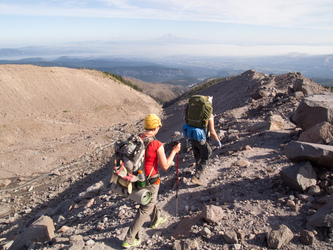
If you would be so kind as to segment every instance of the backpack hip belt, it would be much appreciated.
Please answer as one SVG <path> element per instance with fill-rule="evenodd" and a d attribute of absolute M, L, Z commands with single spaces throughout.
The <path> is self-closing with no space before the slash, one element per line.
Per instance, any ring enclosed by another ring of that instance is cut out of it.
<path fill-rule="evenodd" d="M 147 179 L 147 182 L 148 186 L 151 185 L 155 184 L 159 184 L 160 176 L 159 174 L 155 174 L 155 175 Z"/>

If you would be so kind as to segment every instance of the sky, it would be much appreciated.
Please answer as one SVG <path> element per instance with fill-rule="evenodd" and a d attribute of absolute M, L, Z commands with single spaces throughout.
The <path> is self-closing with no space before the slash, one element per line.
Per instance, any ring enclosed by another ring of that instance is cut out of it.
<path fill-rule="evenodd" d="M 106 42 L 119 41 L 118 47 L 105 53 L 121 53 L 131 48 L 131 46 L 124 46 L 121 52 L 120 45 L 126 41 L 136 42 L 159 38 L 169 34 L 175 37 L 195 40 L 197 44 L 160 45 L 156 46 L 138 45 L 137 50 L 165 54 L 188 53 L 214 55 L 274 55 L 294 52 L 312 54 L 333 54 L 333 0 L 204 0 L 142 0 L 138 1 L 128 0 L 0 0 L 0 27 L 1 33 L 0 48 L 14 48 L 28 46 L 49 46 L 90 41 L 93 45 L 94 41 Z"/>

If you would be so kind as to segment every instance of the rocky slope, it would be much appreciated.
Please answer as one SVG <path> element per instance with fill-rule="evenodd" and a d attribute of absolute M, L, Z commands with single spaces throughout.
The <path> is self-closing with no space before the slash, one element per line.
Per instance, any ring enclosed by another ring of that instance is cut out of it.
<path fill-rule="evenodd" d="M 188 90 L 188 88 L 184 86 L 180 85 L 173 85 L 169 84 L 145 82 L 132 77 L 123 77 L 127 80 L 136 85 L 143 90 L 142 91 L 142 92 L 152 97 L 159 102 L 162 103 L 168 102 L 176 98 L 181 94 Z"/>
<path fill-rule="evenodd" d="M 332 249 L 332 244 L 326 228 L 318 228 L 306 236 L 314 238 L 310 245 L 304 243 L 304 232 L 308 216 L 315 208 L 314 202 L 309 200 L 310 195 L 289 188 L 280 177 L 280 171 L 292 164 L 283 151 L 283 146 L 290 141 L 298 138 L 300 131 L 289 119 L 303 98 L 295 88 L 297 82 L 303 83 L 315 93 L 324 92 L 322 88 L 299 74 L 293 73 L 269 77 L 254 71 L 248 71 L 240 75 L 225 80 L 201 92 L 201 94 L 214 96 L 214 109 L 216 129 L 222 141 L 223 148 L 219 149 L 215 147 L 202 186 L 193 185 L 190 180 L 194 170 L 194 161 L 192 153 L 183 141 L 183 151 L 179 155 L 178 213 L 176 217 L 176 168 L 163 172 L 159 198 L 159 206 L 168 217 L 168 221 L 156 229 L 149 228 L 149 222 L 145 223 L 142 232 L 143 242 L 138 249 L 262 249 L 269 248 L 270 232 L 283 224 L 290 230 L 284 240 L 283 249 Z M 1 244 L 5 248 L 27 235 L 32 225 L 42 214 L 53 220 L 45 223 L 49 229 L 54 225 L 54 232 L 45 233 L 53 239 L 49 242 L 31 242 L 27 240 L 24 244 L 37 249 L 118 249 L 136 212 L 137 204 L 112 192 L 108 185 L 112 144 L 116 138 L 110 135 L 110 130 L 123 133 L 136 133 L 142 130 L 142 121 L 137 123 L 117 124 L 108 129 L 96 130 L 83 140 L 79 135 L 74 141 L 92 143 L 102 136 L 108 137 L 108 143 L 98 145 L 93 152 L 62 165 L 58 170 L 50 172 L 39 177 L 38 181 L 32 180 L 26 186 L 10 183 L 1 189 L 1 208 L 3 215 L 1 219 Z M 158 137 L 161 141 L 170 142 L 175 131 L 180 131 L 183 124 L 183 110 L 186 104 L 185 99 L 164 110 L 163 126 Z M 277 115 L 281 117 L 278 128 L 255 126 L 266 122 Z M 209 219 L 205 213 L 209 209 L 217 209 Z"/>
<path fill-rule="evenodd" d="M 107 77 L 102 72 L 83 69 L 79 70 L 56 67 L 46 68 L 28 65 L 0 65 L 0 72 L 0 117 L 1 122 L 0 131 L 0 180 L 6 178 L 15 182 L 17 178 L 23 178 L 29 180 L 41 174 L 47 174 L 54 169 L 58 168 L 61 163 L 70 162 L 86 154 L 91 154 L 97 147 L 108 143 L 108 138 L 116 134 L 111 127 L 121 123 L 132 123 L 144 118 L 147 113 L 153 112 L 157 113 L 161 112 L 161 106 L 151 98 Z"/>

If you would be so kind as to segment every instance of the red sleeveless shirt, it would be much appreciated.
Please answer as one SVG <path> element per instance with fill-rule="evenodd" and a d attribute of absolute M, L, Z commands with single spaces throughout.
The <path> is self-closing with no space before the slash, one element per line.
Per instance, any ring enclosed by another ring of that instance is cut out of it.
<path fill-rule="evenodd" d="M 163 145 L 162 142 L 161 142 L 157 140 L 154 140 L 150 142 L 146 150 L 145 155 L 145 172 L 147 177 L 148 177 L 150 173 L 150 176 L 154 176 L 154 175 L 159 173 L 158 166 L 158 159 L 157 152 L 159 148 Z M 146 137 L 144 136 L 146 135 L 142 134 L 139 136 L 143 139 Z M 154 168 L 154 170 L 151 169 Z M 151 172 L 152 170 L 152 174 Z"/>

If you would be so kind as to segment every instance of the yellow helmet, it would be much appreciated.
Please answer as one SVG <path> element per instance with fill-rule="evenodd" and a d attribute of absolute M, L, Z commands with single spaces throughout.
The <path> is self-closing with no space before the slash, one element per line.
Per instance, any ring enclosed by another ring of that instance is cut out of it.
<path fill-rule="evenodd" d="M 150 129 L 154 129 L 159 126 L 162 126 L 160 118 L 155 114 L 150 114 L 145 118 L 144 125 L 145 125 L 145 129 L 152 130 Z"/>

